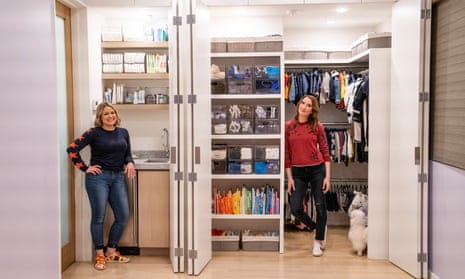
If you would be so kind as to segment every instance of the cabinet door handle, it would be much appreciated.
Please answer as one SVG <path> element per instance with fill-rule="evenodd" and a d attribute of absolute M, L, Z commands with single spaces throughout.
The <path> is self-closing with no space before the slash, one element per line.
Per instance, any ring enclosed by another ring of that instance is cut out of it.
<path fill-rule="evenodd" d="M 200 148 L 201 147 L 197 146 L 195 148 L 195 164 L 200 164 Z"/>

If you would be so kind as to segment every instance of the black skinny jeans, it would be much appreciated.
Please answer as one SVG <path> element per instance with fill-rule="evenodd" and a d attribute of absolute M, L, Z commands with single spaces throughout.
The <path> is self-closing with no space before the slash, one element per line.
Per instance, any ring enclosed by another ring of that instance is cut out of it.
<path fill-rule="evenodd" d="M 327 220 L 326 198 L 323 192 L 323 183 L 325 175 L 325 164 L 315 166 L 297 167 L 292 167 L 291 171 L 294 182 L 295 189 L 290 196 L 290 202 L 291 212 L 295 217 L 298 220 L 303 223 L 312 230 L 316 228 L 316 233 L 315 240 L 324 240 Z M 311 187 L 311 195 L 315 202 L 316 214 L 316 225 L 315 223 L 304 210 L 303 203 L 308 187 Z"/>

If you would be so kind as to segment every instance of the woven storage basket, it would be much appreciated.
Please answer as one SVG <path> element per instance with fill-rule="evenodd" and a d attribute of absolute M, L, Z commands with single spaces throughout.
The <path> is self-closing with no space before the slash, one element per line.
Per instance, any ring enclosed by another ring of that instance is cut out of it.
<path fill-rule="evenodd" d="M 291 51 L 286 51 L 284 52 L 284 56 L 286 60 L 299 60 L 304 58 L 304 51 L 293 50 Z"/>
<path fill-rule="evenodd" d="M 240 250 L 240 239 L 239 235 L 235 236 L 212 236 L 212 250 L 215 251 L 236 251 Z"/>
<path fill-rule="evenodd" d="M 255 50 L 255 42 L 254 38 L 229 38 L 231 39 L 227 39 L 227 52 L 254 52 Z"/>
<path fill-rule="evenodd" d="M 320 60 L 328 59 L 328 52 L 324 51 L 306 51 L 305 50 L 303 59 L 316 59 Z"/>
<path fill-rule="evenodd" d="M 350 59 L 352 56 L 352 52 L 350 51 L 331 51 L 333 52 L 328 52 L 328 59 Z"/>
<path fill-rule="evenodd" d="M 242 238 L 242 249 L 246 251 L 278 251 L 279 249 L 279 237 L 277 236 L 249 236 L 243 235 Z"/>
<path fill-rule="evenodd" d="M 212 38 L 211 41 L 211 52 L 214 53 L 223 52 L 227 52 L 227 43 L 226 38 Z"/>
<path fill-rule="evenodd" d="M 276 52 L 282 51 L 283 47 L 283 43 L 282 38 L 281 36 L 272 36 L 268 37 L 264 37 L 256 38 L 255 43 L 255 51 L 258 52 L 265 52 L 278 51 Z"/>

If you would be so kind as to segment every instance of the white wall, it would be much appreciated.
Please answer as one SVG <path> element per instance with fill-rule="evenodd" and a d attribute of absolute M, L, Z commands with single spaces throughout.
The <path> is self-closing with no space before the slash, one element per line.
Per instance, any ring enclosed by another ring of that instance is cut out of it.
<path fill-rule="evenodd" d="M 0 19 L 0 34 L 2 45 L 0 55 L 0 75 L 2 82 L 2 100 L 0 104 L 0 155 L 1 182 L 0 193 L 0 246 L 2 250 L 0 258 L 0 278 L 42 278 L 47 279 L 60 278 L 61 271 L 60 242 L 59 166 L 58 149 L 58 137 L 55 38 L 55 13 L 53 0 L 24 0 L 22 1 L 2 1 L 2 15 Z"/>
<path fill-rule="evenodd" d="M 465 247 L 465 240 L 463 233 L 465 228 L 462 221 L 464 217 L 465 207 L 463 201 L 465 193 L 465 170 L 460 169 L 448 166 L 441 163 L 432 161 L 430 164 L 430 214 L 430 248 L 430 270 L 439 278 L 455 278 L 462 277 L 465 272 L 465 266 L 463 262 Z"/>

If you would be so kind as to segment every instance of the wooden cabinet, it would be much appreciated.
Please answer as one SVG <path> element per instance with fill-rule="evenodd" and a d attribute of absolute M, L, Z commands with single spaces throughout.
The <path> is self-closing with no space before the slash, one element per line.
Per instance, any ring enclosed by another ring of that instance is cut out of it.
<path fill-rule="evenodd" d="M 138 218 L 139 222 L 138 226 L 139 246 L 141 248 L 168 248 L 170 236 L 169 235 L 170 229 L 169 220 L 170 204 L 169 171 L 152 171 L 138 170 Z"/>

